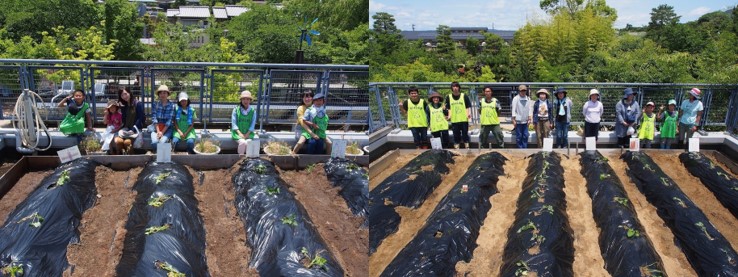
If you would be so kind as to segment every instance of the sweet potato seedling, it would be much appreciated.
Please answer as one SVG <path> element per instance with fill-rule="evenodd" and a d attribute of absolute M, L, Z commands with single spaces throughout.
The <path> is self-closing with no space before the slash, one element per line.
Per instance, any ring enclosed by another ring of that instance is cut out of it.
<path fill-rule="evenodd" d="M 687 206 L 682 199 L 681 199 L 677 197 L 675 197 L 671 198 L 677 202 L 677 205 L 681 206 L 683 208 L 687 208 Z"/>
<path fill-rule="evenodd" d="M 280 194 L 280 188 L 277 186 L 273 187 L 267 187 L 266 189 L 266 193 L 268 196 L 272 196 Z"/>
<path fill-rule="evenodd" d="M 60 176 L 57 180 L 54 187 L 57 187 L 62 186 L 67 183 L 70 179 L 69 172 L 69 170 L 63 170 Z"/>
<path fill-rule="evenodd" d="M 619 227 L 624 229 L 627 230 L 626 236 L 629 238 L 639 237 L 640 236 L 640 232 L 637 230 L 629 226 L 624 225 L 620 225 Z"/>
<path fill-rule="evenodd" d="M 22 266 L 14 263 L 13 263 L 1 268 L 0 271 L 3 275 L 13 277 L 22 276 L 23 274 L 23 270 Z"/>
<path fill-rule="evenodd" d="M 603 173 L 599 175 L 599 178 L 601 181 L 611 177 L 611 175 L 609 174 Z"/>
<path fill-rule="evenodd" d="M 150 206 L 157 207 L 157 208 L 162 206 L 166 201 L 172 198 L 172 196 L 168 195 L 162 195 L 158 197 L 151 197 L 147 203 Z"/>
<path fill-rule="evenodd" d="M 324 250 L 321 250 L 315 253 L 315 255 L 311 257 L 310 253 L 309 252 L 306 247 L 301 248 L 301 253 L 303 254 L 305 262 L 302 264 L 306 267 L 304 268 L 310 269 L 314 267 L 316 267 L 319 269 L 327 270 L 325 266 L 327 262 L 327 260 L 319 255 Z"/>
<path fill-rule="evenodd" d="M 21 223 L 25 221 L 30 220 L 29 224 L 31 227 L 38 228 L 41 226 L 45 219 L 40 214 L 39 216 L 38 212 L 34 212 L 34 213 L 19 220 L 17 223 Z"/>
<path fill-rule="evenodd" d="M 613 201 L 618 203 L 623 206 L 625 206 L 627 207 L 629 200 L 627 198 L 621 197 L 615 197 L 614 196 Z"/>
<path fill-rule="evenodd" d="M 161 269 L 167 272 L 167 277 L 186 277 L 186 275 L 182 273 L 175 269 L 172 265 L 167 262 L 164 262 L 157 260 L 155 262 L 155 267 L 159 269 Z"/>
<path fill-rule="evenodd" d="M 709 240 L 714 240 L 715 238 L 713 237 L 707 232 L 706 227 L 703 222 L 699 222 L 695 223 L 695 226 L 699 227 L 705 235 Z"/>
<path fill-rule="evenodd" d="M 521 260 L 521 261 L 516 262 L 516 266 L 519 268 L 515 271 L 515 276 L 527 276 L 531 269 L 530 268 L 527 264 L 526 262 Z"/>
<path fill-rule="evenodd" d="M 531 230 L 537 230 L 537 228 L 533 222 L 529 220 L 527 221 L 529 222 L 519 228 L 517 231 L 517 233 L 520 233 L 524 231 Z"/>
<path fill-rule="evenodd" d="M 662 277 L 664 273 L 657 269 L 655 262 L 654 264 L 644 265 L 639 268 L 640 270 L 641 276 L 648 277 Z"/>
<path fill-rule="evenodd" d="M 307 166 L 305 170 L 309 173 L 311 173 L 314 169 L 316 165 L 317 164 L 311 164 Z"/>
<path fill-rule="evenodd" d="M 256 166 L 255 165 L 254 172 L 260 175 L 262 175 L 266 173 L 266 166 L 262 165 L 264 164 L 260 164 Z"/>
<path fill-rule="evenodd" d="M 161 226 L 154 226 L 146 228 L 145 233 L 145 235 L 149 235 L 157 233 L 163 231 L 168 230 L 171 225 L 167 223 Z"/>
<path fill-rule="evenodd" d="M 170 171 L 166 171 L 164 172 L 163 172 L 158 175 L 157 176 L 155 180 L 155 184 L 157 185 L 159 184 L 165 179 L 169 176 L 170 176 L 171 172 Z"/>
<path fill-rule="evenodd" d="M 288 215 L 290 216 L 286 216 L 281 218 L 281 222 L 286 225 L 291 225 L 289 226 L 295 227 L 297 226 L 296 215 L 292 214 Z"/>

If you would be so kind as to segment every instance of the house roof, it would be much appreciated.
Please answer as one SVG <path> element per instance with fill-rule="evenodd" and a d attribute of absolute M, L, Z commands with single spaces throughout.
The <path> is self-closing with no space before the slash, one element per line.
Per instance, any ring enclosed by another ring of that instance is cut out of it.
<path fill-rule="evenodd" d="M 179 8 L 179 13 L 176 17 L 185 18 L 209 18 L 211 13 L 209 7 L 205 6 L 182 6 L 180 7 Z"/>
<path fill-rule="evenodd" d="M 234 17 L 239 15 L 243 13 L 248 11 L 248 8 L 241 6 L 236 6 L 228 5 L 225 7 L 228 17 Z"/>
<path fill-rule="evenodd" d="M 467 32 L 469 33 L 455 32 L 456 31 L 465 31 L 486 30 L 486 32 L 495 34 L 499 36 L 506 41 L 511 41 L 514 37 L 516 31 L 502 30 L 497 30 L 484 28 L 474 27 L 457 27 L 452 29 L 451 38 L 457 41 L 464 40 L 470 37 L 479 39 L 483 39 L 484 37 L 481 33 L 477 32 Z M 437 32 L 436 30 L 423 30 L 421 31 L 401 31 L 401 35 L 408 40 L 421 40 L 425 41 L 429 40 L 434 41 L 436 40 Z"/>
<path fill-rule="evenodd" d="M 179 9 L 167 9 L 167 17 L 175 17 L 179 15 Z"/>
<path fill-rule="evenodd" d="M 216 19 L 227 19 L 228 17 L 227 13 L 225 8 L 221 7 L 213 7 L 213 14 Z"/>

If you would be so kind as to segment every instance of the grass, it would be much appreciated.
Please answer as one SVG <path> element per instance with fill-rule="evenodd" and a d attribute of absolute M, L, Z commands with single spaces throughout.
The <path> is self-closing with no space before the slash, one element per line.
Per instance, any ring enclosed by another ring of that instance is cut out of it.
<path fill-rule="evenodd" d="M 284 142 L 278 141 L 271 141 L 266 144 L 264 151 L 270 153 L 270 154 L 281 155 L 288 155 L 292 152 L 291 151 L 290 147 Z"/>

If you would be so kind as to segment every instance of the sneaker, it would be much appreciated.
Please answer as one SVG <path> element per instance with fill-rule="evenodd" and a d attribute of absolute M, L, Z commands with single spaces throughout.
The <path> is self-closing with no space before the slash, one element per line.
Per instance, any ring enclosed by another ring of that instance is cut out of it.
<path fill-rule="evenodd" d="M 457 149 L 459 149 L 459 144 L 454 144 L 454 148 Z"/>
<path fill-rule="evenodd" d="M 146 154 L 147 155 L 153 155 L 155 154 L 151 151 L 147 151 Z"/>
<path fill-rule="evenodd" d="M 468 141 L 466 144 L 465 142 L 465 148 L 468 149 L 470 148 Z"/>

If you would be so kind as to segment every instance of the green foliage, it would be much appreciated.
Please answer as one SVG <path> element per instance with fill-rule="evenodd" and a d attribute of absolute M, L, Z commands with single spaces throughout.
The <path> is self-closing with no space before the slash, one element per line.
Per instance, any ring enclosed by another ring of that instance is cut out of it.
<path fill-rule="evenodd" d="M 519 260 L 521 261 L 516 262 L 517 269 L 515 272 L 515 276 L 527 276 L 531 270 L 530 268 L 525 261 Z"/>
<path fill-rule="evenodd" d="M 55 185 L 56 186 L 62 186 L 67 183 L 70 179 L 69 172 L 70 171 L 66 169 L 64 170 L 63 170 L 56 182 Z"/>
<path fill-rule="evenodd" d="M 155 177 L 155 184 L 157 185 L 159 184 L 169 176 L 170 176 L 171 172 L 170 171 L 166 171 L 161 173 Z"/>
<path fill-rule="evenodd" d="M 45 220 L 43 216 L 41 216 L 38 212 L 34 212 L 34 213 L 21 219 L 17 222 L 19 224 L 25 221 L 29 221 L 30 219 L 29 226 L 36 228 L 39 228 Z"/>
<path fill-rule="evenodd" d="M 3 26 L 8 32 L 13 40 L 18 40 L 25 36 L 29 36 L 35 41 L 41 40 L 41 33 L 45 31 L 50 31 L 50 27 L 63 26 L 75 33 L 80 32 L 96 24 L 100 20 L 99 9 L 94 0 L 69 0 L 65 1 L 51 0 L 36 0 L 32 1 L 14 0 L 5 0 L 0 2 L 0 26 Z"/>
<path fill-rule="evenodd" d="M 142 33 L 144 24 L 142 19 L 138 17 L 136 6 L 132 3 L 126 0 L 107 0 L 103 6 L 104 32 L 106 42 L 110 43 L 115 42 L 113 53 L 117 59 L 126 60 L 138 60 L 143 49 L 143 45 L 141 44 L 139 39 Z"/>
<path fill-rule="evenodd" d="M 529 220 L 528 221 L 525 225 L 524 225 L 519 228 L 516 232 L 516 233 L 520 233 L 524 231 L 531 230 L 537 230 L 537 228 L 533 222 Z"/>
<path fill-rule="evenodd" d="M 184 277 L 187 276 L 183 273 L 181 273 L 177 270 L 170 264 L 168 262 L 164 262 L 160 261 L 156 260 L 158 261 L 155 261 L 155 267 L 159 269 L 161 269 L 167 272 L 167 277 Z"/>
<path fill-rule="evenodd" d="M 627 198 L 621 197 L 614 197 L 613 200 L 621 205 L 622 205 L 627 207 L 629 200 Z"/>
<path fill-rule="evenodd" d="M 267 187 L 266 192 L 268 196 L 272 196 L 280 194 L 280 188 L 277 186 L 273 187 Z"/>
<path fill-rule="evenodd" d="M 149 235 L 157 233 L 163 231 L 167 230 L 172 226 L 168 223 L 161 226 L 152 226 L 145 229 L 145 235 Z"/>
<path fill-rule="evenodd" d="M 162 196 L 155 197 L 151 197 L 147 203 L 150 206 L 157 207 L 157 208 L 162 206 L 167 200 L 172 199 L 172 196 L 168 195 L 160 195 Z"/>
<path fill-rule="evenodd" d="M 314 256 L 311 256 L 309 252 L 305 246 L 301 250 L 301 254 L 303 255 L 305 260 L 310 262 L 304 262 L 303 264 L 305 268 L 310 269 L 314 267 L 316 267 L 319 269 L 328 270 L 325 266 L 328 260 L 320 256 L 321 251 L 316 252 Z"/>
<path fill-rule="evenodd" d="M 286 216 L 281 218 L 281 222 L 286 225 L 289 225 L 294 227 L 297 226 L 296 216 L 293 214 L 288 215 L 290 216 Z"/>
<path fill-rule="evenodd" d="M 0 268 L 0 271 L 3 275 L 12 277 L 21 276 L 23 275 L 23 267 L 19 264 L 17 264 L 13 262 L 8 265 L 4 267 Z"/>
<path fill-rule="evenodd" d="M 709 240 L 714 240 L 715 238 L 710 235 L 707 230 L 705 224 L 701 222 L 698 222 L 694 224 L 702 231 Z"/>

